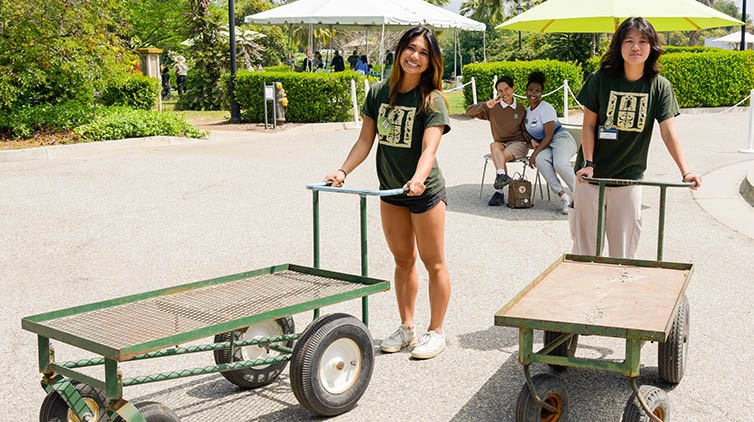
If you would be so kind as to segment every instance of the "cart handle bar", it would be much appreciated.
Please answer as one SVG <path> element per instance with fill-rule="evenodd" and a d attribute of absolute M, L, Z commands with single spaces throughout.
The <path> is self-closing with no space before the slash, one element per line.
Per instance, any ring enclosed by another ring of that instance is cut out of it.
<path fill-rule="evenodd" d="M 326 182 L 315 183 L 306 185 L 306 188 L 315 191 L 326 191 L 361 195 L 380 196 L 392 196 L 408 192 L 408 188 L 401 188 L 385 190 L 373 190 L 351 189 L 340 187 L 333 187 L 331 180 Z"/>
<path fill-rule="evenodd" d="M 625 186 L 636 185 L 666 187 L 691 187 L 695 186 L 696 182 L 683 182 L 677 183 L 659 182 L 638 180 L 624 179 L 596 178 L 582 177 L 581 179 L 592 184 L 607 185 L 605 184 Z"/>

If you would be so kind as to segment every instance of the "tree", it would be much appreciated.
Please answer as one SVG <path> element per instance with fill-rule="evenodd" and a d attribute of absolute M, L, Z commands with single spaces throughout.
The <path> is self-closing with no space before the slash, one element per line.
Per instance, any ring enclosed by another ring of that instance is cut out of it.
<path fill-rule="evenodd" d="M 12 108 L 27 105 L 61 103 L 70 100 L 92 103 L 94 90 L 103 88 L 106 81 L 127 72 L 135 58 L 118 35 L 125 33 L 125 19 L 127 12 L 119 0 L 23 0 L 0 2 L 0 96 L 0 111 L 8 111 Z"/>

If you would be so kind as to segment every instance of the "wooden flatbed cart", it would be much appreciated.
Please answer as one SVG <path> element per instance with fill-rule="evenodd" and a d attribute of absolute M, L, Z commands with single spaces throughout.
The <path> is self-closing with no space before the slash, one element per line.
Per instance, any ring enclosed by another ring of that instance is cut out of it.
<path fill-rule="evenodd" d="M 306 186 L 313 191 L 314 249 L 314 268 L 285 264 L 22 318 L 22 328 L 37 334 L 39 369 L 43 375 L 42 386 L 48 393 L 40 409 L 40 422 L 79 421 L 171 422 L 180 420 L 172 410 L 156 401 L 132 404 L 123 399 L 123 387 L 218 372 L 240 388 L 256 388 L 273 382 L 291 361 L 290 376 L 294 395 L 305 408 L 321 417 L 342 414 L 354 407 L 367 388 L 374 366 L 373 340 L 368 330 L 368 295 L 388 290 L 390 282 L 367 277 L 366 195 L 383 196 L 401 193 L 402 189 L 379 191 L 351 190 L 314 184 Z M 361 198 L 361 241 L 362 275 L 358 276 L 319 269 L 319 190 L 359 194 Z M 124 362 L 213 351 L 215 365 L 125 378 L 118 364 Z M 362 320 L 340 312 L 319 317 L 319 308 L 355 298 L 362 298 Z M 57 362 L 51 339 L 77 347 L 96 355 L 85 359 Z M 314 309 L 314 319 L 301 334 L 295 333 L 293 315 Z M 104 367 L 104 380 L 80 369 L 94 366 Z M 183 347 L 175 346 L 214 336 L 211 344 Z"/>
<path fill-rule="evenodd" d="M 675 184 L 611 179 L 585 179 L 600 186 L 596 256 L 564 254 L 495 314 L 495 325 L 519 328 L 519 361 L 523 366 L 526 384 L 519 393 L 516 409 L 516 422 L 541 421 L 554 422 L 568 420 L 569 395 L 561 378 L 552 373 L 541 373 L 532 377 L 529 368 L 532 363 L 544 363 L 557 370 L 566 367 L 586 368 L 622 373 L 628 376 L 634 394 L 628 399 L 622 418 L 623 422 L 646 421 L 668 421 L 670 415 L 667 395 L 664 390 L 650 385 L 638 386 L 636 382 L 640 371 L 640 351 L 646 341 L 657 342 L 659 375 L 666 382 L 676 384 L 680 382 L 685 370 L 689 331 L 689 305 L 685 293 L 693 271 L 692 264 L 665 262 L 662 258 L 666 187 L 690 187 L 692 183 Z M 660 216 L 657 255 L 657 261 L 608 258 L 599 256 L 602 248 L 604 192 L 606 185 L 630 185 L 660 186 Z M 625 339 L 625 359 L 621 362 L 575 356 L 579 335 L 604 336 Z M 544 330 L 544 347 L 536 353 L 533 349 L 533 330 Z"/>

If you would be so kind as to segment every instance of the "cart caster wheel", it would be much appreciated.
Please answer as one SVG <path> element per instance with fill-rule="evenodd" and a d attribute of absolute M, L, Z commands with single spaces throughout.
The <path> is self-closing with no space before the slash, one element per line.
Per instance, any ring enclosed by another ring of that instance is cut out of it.
<path fill-rule="evenodd" d="M 560 378 L 554 375 L 546 373 L 542 373 L 531 377 L 537 393 L 541 399 L 556 409 L 554 412 L 540 405 L 533 397 L 527 384 L 524 385 L 519 394 L 516 406 L 516 422 L 562 422 L 567 421 L 567 416 L 570 404 L 569 396 L 566 388 Z"/>
<path fill-rule="evenodd" d="M 578 335 L 574 334 L 571 339 L 558 346 L 549 354 L 556 356 L 574 357 L 578 343 Z M 544 331 L 543 339 L 544 347 L 556 340 L 562 333 L 551 331 Z M 565 370 L 567 367 L 559 365 L 554 365 L 550 364 L 549 366 L 554 370 L 559 371 Z"/>
<path fill-rule="evenodd" d="M 134 405 L 139 411 L 143 418 L 148 422 L 180 422 L 179 418 L 172 409 L 158 402 L 150 401 L 147 401 L 134 404 Z M 115 422 L 124 422 L 121 417 L 116 417 Z"/>
<path fill-rule="evenodd" d="M 272 383 L 285 368 L 288 361 L 281 362 L 241 369 L 221 372 L 222 376 L 232 383 L 242 388 L 249 389 L 257 388 Z M 226 332 L 216 335 L 214 339 L 215 343 L 231 341 L 231 335 L 235 341 L 248 340 L 256 338 L 277 336 L 295 333 L 293 317 L 288 317 L 271 320 L 252 325 L 241 331 Z M 246 361 L 282 356 L 284 353 L 269 349 L 263 345 L 251 345 L 249 346 L 239 347 L 234 350 L 233 362 Z M 230 349 L 220 349 L 214 351 L 214 359 L 216 364 L 231 363 Z M 293 347 L 293 339 L 283 344 L 289 348 Z"/>
<path fill-rule="evenodd" d="M 366 390 L 372 375 L 374 364 L 374 353 L 371 335 L 364 324 L 359 320 L 347 314 L 330 314 L 321 317 L 311 323 L 296 343 L 293 353 L 290 372 L 291 384 L 294 394 L 301 405 L 314 414 L 321 416 L 335 416 L 346 412 L 353 408 Z"/>
<path fill-rule="evenodd" d="M 57 391 L 50 391 L 43 401 L 40 409 L 39 422 L 59 422 L 63 421 L 72 422 L 81 422 L 62 397 Z M 91 422 L 104 422 L 108 421 L 107 412 L 107 402 L 104 393 L 97 389 L 86 384 L 73 381 L 76 389 L 86 403 L 94 412 Z"/>
<path fill-rule="evenodd" d="M 664 381 L 673 384 L 678 384 L 682 379 L 685 371 L 689 337 L 690 317 L 690 308 L 688 300 L 686 296 L 684 296 L 672 326 L 666 342 L 658 344 L 658 366 L 660 378 Z"/>
<path fill-rule="evenodd" d="M 647 406 L 654 416 L 665 422 L 669 421 L 670 409 L 668 397 L 665 391 L 657 387 L 646 385 L 639 386 L 639 391 L 643 398 Z M 623 413 L 622 422 L 650 422 L 652 420 L 643 409 L 634 393 L 629 398 L 627 402 Z"/>

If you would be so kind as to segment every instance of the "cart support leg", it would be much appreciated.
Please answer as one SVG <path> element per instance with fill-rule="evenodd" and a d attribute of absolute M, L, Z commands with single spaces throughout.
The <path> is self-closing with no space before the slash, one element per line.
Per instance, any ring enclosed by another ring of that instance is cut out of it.
<path fill-rule="evenodd" d="M 118 362 L 112 359 L 105 358 L 105 393 L 108 400 L 118 399 L 122 399 L 122 375 L 118 369 Z"/>
<path fill-rule="evenodd" d="M 532 396 L 539 405 L 551 412 L 557 414 L 559 410 L 540 398 L 536 391 L 536 389 L 529 371 L 529 364 L 523 366 L 527 385 L 529 389 Z"/>
<path fill-rule="evenodd" d="M 648 416 L 652 422 L 664 422 L 654 415 L 647 405 L 644 399 L 640 393 L 639 389 L 636 383 L 637 377 L 630 377 L 629 379 L 631 387 L 641 406 L 644 411 Z"/>

